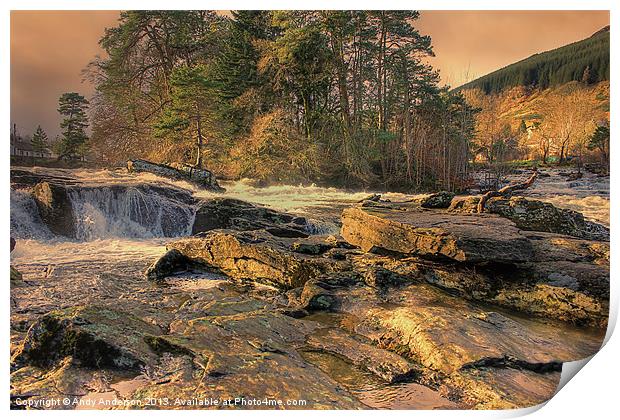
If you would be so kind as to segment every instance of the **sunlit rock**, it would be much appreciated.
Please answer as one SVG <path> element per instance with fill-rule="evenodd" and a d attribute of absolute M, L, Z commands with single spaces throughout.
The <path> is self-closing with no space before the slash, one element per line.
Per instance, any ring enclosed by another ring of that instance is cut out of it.
<path fill-rule="evenodd" d="M 291 250 L 294 239 L 277 237 L 265 231 L 240 232 L 228 230 L 211 231 L 204 236 L 186 238 L 175 241 L 168 244 L 168 250 L 176 250 L 189 259 L 197 263 L 216 268 L 233 278 L 250 280 L 262 282 L 284 288 L 292 288 L 301 286 L 310 279 L 329 271 L 342 271 L 347 263 L 326 258 L 298 253 Z"/>
<path fill-rule="evenodd" d="M 388 251 L 406 255 L 414 255 L 432 257 L 442 257 L 463 262 L 510 262 L 527 261 L 532 257 L 533 251 L 530 243 L 510 221 L 496 216 L 484 215 L 469 216 L 465 215 L 456 215 L 438 212 L 414 211 L 406 211 L 390 209 L 363 209 L 356 206 L 343 210 L 341 235 L 350 243 L 359 246 L 365 251 L 375 252 Z"/>

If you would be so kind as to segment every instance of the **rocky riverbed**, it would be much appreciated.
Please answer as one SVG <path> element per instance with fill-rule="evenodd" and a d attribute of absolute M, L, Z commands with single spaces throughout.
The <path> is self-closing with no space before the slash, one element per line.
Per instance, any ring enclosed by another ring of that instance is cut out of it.
<path fill-rule="evenodd" d="M 12 173 L 12 235 L 17 239 L 11 262 L 20 277 L 11 275 L 11 396 L 13 408 L 40 408 L 45 400 L 60 398 L 51 408 L 159 408 L 462 409 L 517 408 L 539 404 L 554 394 L 564 362 L 586 358 L 598 350 L 605 334 L 609 304 L 609 232 L 604 221 L 554 204 L 539 194 L 491 199 L 484 214 L 471 213 L 476 196 L 382 194 L 374 197 L 331 189 L 293 187 L 257 188 L 239 183 L 227 185 L 225 194 L 206 193 L 179 182 L 172 183 L 150 175 L 104 171 L 100 173 L 17 168 Z"/>

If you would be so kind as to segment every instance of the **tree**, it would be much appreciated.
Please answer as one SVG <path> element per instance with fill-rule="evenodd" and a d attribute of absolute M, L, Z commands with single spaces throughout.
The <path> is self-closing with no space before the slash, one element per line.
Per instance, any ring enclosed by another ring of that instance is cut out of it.
<path fill-rule="evenodd" d="M 59 158 L 71 159 L 77 156 L 83 156 L 85 151 L 85 147 L 88 137 L 85 131 L 88 126 L 88 118 L 86 114 L 89 103 L 84 97 L 74 92 L 65 93 L 60 97 L 58 111 L 64 118 L 60 125 L 62 129 L 62 138 L 58 148 Z"/>
<path fill-rule="evenodd" d="M 47 150 L 48 146 L 48 139 L 47 135 L 39 124 L 32 137 L 31 143 L 33 150 L 33 152 L 38 153 L 41 155 Z"/>
<path fill-rule="evenodd" d="M 117 25 L 107 29 L 99 43 L 106 53 L 106 58 L 98 58 L 89 64 L 86 75 L 96 87 L 93 103 L 93 145 L 99 156 L 113 163 L 118 163 L 132 156 L 161 160 L 177 159 L 187 153 L 191 145 L 175 138 L 157 137 L 154 129 L 171 101 L 171 77 L 177 67 L 208 63 L 218 56 L 220 47 L 228 41 L 228 33 L 222 25 L 226 18 L 218 15 L 213 11 L 144 11 L 122 11 Z"/>
<path fill-rule="evenodd" d="M 609 164 L 609 156 L 610 134 L 609 121 L 603 124 L 598 126 L 590 138 L 587 147 L 590 150 L 597 150 L 600 152 L 602 159 L 605 164 Z"/>
<path fill-rule="evenodd" d="M 218 116 L 217 107 L 217 98 L 214 94 L 216 85 L 208 76 L 208 68 L 202 65 L 178 67 L 171 76 L 170 83 L 171 88 L 169 105 L 164 109 L 164 113 L 155 126 L 157 135 L 161 136 L 170 135 L 183 138 L 185 135 L 195 139 L 196 149 L 195 167 L 203 168 L 203 145 L 206 141 L 206 134 L 213 129 Z"/>
<path fill-rule="evenodd" d="M 589 65 L 584 69 L 581 80 L 584 85 L 588 85 L 590 83 L 592 76 L 591 77 L 590 65 Z"/>

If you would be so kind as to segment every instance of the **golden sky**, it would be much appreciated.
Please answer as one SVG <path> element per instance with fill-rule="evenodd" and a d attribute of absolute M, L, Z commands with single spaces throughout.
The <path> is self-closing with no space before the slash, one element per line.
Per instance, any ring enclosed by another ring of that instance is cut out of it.
<path fill-rule="evenodd" d="M 88 97 L 93 94 L 93 87 L 82 81 L 81 70 L 101 51 L 97 43 L 105 28 L 114 25 L 118 16 L 117 11 L 11 11 L 11 117 L 23 134 L 32 133 L 39 123 L 52 139 L 59 131 L 58 99 L 63 92 L 76 91 Z M 442 81 L 454 86 L 507 65 L 538 52 L 549 50 L 587 37 L 609 23 L 609 12 L 605 11 L 422 11 L 417 26 L 422 33 L 431 36 L 436 56 L 430 62 L 441 71 Z"/>

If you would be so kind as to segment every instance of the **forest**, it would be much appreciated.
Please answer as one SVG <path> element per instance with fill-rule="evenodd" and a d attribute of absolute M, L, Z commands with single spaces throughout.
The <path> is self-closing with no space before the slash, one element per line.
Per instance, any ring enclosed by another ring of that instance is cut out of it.
<path fill-rule="evenodd" d="M 525 86 L 543 89 L 560 85 L 573 81 L 582 81 L 586 83 L 595 83 L 610 80 L 610 40 L 609 25 L 586 39 L 549 51 L 535 55 L 503 68 L 463 85 L 458 89 L 482 89 L 486 94 L 497 93 L 503 90 L 517 86 Z"/>
<path fill-rule="evenodd" d="M 462 94 L 439 86 L 439 74 L 424 60 L 433 55 L 431 40 L 414 27 L 420 13 L 413 11 L 234 11 L 228 16 L 209 11 L 123 11 L 116 27 L 108 28 L 100 42 L 108 57 L 95 59 L 84 72 L 96 86 L 96 94 L 90 103 L 92 132 L 89 147 L 100 162 L 117 165 L 131 158 L 144 158 L 160 162 L 180 161 L 206 167 L 225 177 L 247 177 L 269 182 L 313 182 L 345 186 L 376 186 L 421 189 L 459 190 L 467 179 L 470 144 L 474 135 L 475 109 L 468 105 Z"/>

